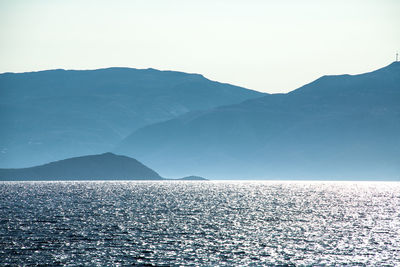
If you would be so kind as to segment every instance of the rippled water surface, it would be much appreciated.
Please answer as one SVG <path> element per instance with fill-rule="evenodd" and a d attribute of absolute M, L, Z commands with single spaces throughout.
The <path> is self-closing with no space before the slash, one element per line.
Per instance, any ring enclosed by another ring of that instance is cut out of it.
<path fill-rule="evenodd" d="M 332 182 L 225 182 L 0 182 L 0 265 L 34 265 L 38 264 L 65 265 L 118 265 L 135 264 L 164 265 L 277 265 L 281 264 L 308 265 L 400 265 L 400 183 Z"/>

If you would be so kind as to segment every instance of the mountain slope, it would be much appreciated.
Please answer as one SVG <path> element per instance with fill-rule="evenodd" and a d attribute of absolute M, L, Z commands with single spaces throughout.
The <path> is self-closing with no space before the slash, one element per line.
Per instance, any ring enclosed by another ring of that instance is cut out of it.
<path fill-rule="evenodd" d="M 17 169 L 0 169 L 0 180 L 81 180 L 83 179 L 87 180 L 134 179 L 147 179 L 154 180 L 163 179 L 156 172 L 134 159 L 124 156 L 120 156 L 110 153 L 105 153 L 103 154 L 71 158 L 54 162 L 39 166 L 29 168 Z"/>
<path fill-rule="evenodd" d="M 325 179 L 400 179 L 400 63 L 396 62 L 386 67 L 366 74 L 352 75 L 325 76 L 290 93 L 270 95 L 238 104 L 216 108 L 208 111 L 190 113 L 169 121 L 149 126 L 138 130 L 124 140 L 115 151 L 129 155 L 134 152 L 135 156 L 144 162 L 150 164 L 169 176 L 181 176 L 194 172 L 202 176 L 217 178 L 286 178 L 291 179 L 302 178 Z"/>
<path fill-rule="evenodd" d="M 258 92 L 231 85 L 211 81 L 200 75 L 150 69 L 111 68 L 95 70 L 79 71 L 54 70 L 25 73 L 10 73 L 0 74 L 0 124 L 2 128 L 0 132 L 0 167 L 25 167 L 69 157 L 108 151 L 135 129 L 157 122 L 164 121 L 193 110 L 208 109 L 218 106 L 236 103 L 264 95 Z"/>

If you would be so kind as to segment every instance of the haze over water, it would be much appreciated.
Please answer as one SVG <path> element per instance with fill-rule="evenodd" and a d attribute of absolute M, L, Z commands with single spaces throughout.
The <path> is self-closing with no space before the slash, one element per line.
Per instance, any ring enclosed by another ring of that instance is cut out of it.
<path fill-rule="evenodd" d="M 364 182 L 263 182 L 259 181 L 239 182 L 226 181 L 210 182 L 133 182 L 4 182 L 0 184 L 0 265 L 42 264 L 85 265 L 149 264 L 155 265 L 258 265 L 292 264 L 301 265 L 325 264 L 352 265 L 400 265 L 400 183 Z"/>

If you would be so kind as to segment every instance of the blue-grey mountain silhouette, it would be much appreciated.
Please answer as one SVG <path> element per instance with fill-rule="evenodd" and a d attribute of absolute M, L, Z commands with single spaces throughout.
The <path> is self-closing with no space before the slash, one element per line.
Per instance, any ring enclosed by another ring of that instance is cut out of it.
<path fill-rule="evenodd" d="M 201 75 L 151 69 L 111 68 L 87 71 L 77 71 L 55 70 L 25 73 L 10 73 L 0 74 L 0 167 L 26 167 L 75 156 L 101 153 L 108 151 L 134 130 L 153 123 L 170 119 L 190 111 L 213 108 L 217 106 L 230 104 L 261 96 L 262 93 L 227 84 L 210 81 Z"/>
<path fill-rule="evenodd" d="M 93 155 L 71 158 L 29 168 L 13 169 L 0 169 L 0 180 L 133 180 L 161 180 L 162 178 L 158 173 L 144 165 L 135 159 L 124 156 L 116 155 L 112 153 L 106 153 L 98 155 Z"/>
<path fill-rule="evenodd" d="M 384 68 L 368 73 L 357 75 L 346 75 L 324 76 L 315 81 L 287 94 L 274 94 L 236 104 L 198 112 L 191 112 L 174 119 L 145 127 L 136 131 L 122 142 L 116 149 L 120 154 L 133 155 L 144 163 L 149 164 L 168 176 L 182 176 L 191 173 L 213 178 L 246 178 L 297 179 L 301 178 L 326 179 L 400 179 L 400 62 L 395 62 Z"/>
<path fill-rule="evenodd" d="M 192 176 L 188 176 L 178 179 L 181 180 L 190 181 L 201 180 L 199 181 L 204 180 L 209 180 L 203 177 L 197 176 L 190 175 Z"/>

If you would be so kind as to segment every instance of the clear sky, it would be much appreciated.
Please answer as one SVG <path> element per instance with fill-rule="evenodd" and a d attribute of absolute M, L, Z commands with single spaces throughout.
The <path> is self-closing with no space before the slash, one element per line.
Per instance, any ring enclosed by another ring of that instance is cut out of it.
<path fill-rule="evenodd" d="M 91 69 L 116 66 L 173 70 L 202 74 L 208 78 L 266 92 L 288 92 L 325 74 L 357 74 L 385 66 L 394 61 L 396 52 L 400 52 L 400 0 L 279 0 L 275 1 L 263 0 L 114 0 L 107 1 L 97 0 L 0 0 L 0 72 L 20 72 L 58 68 L 71 69 Z"/>

